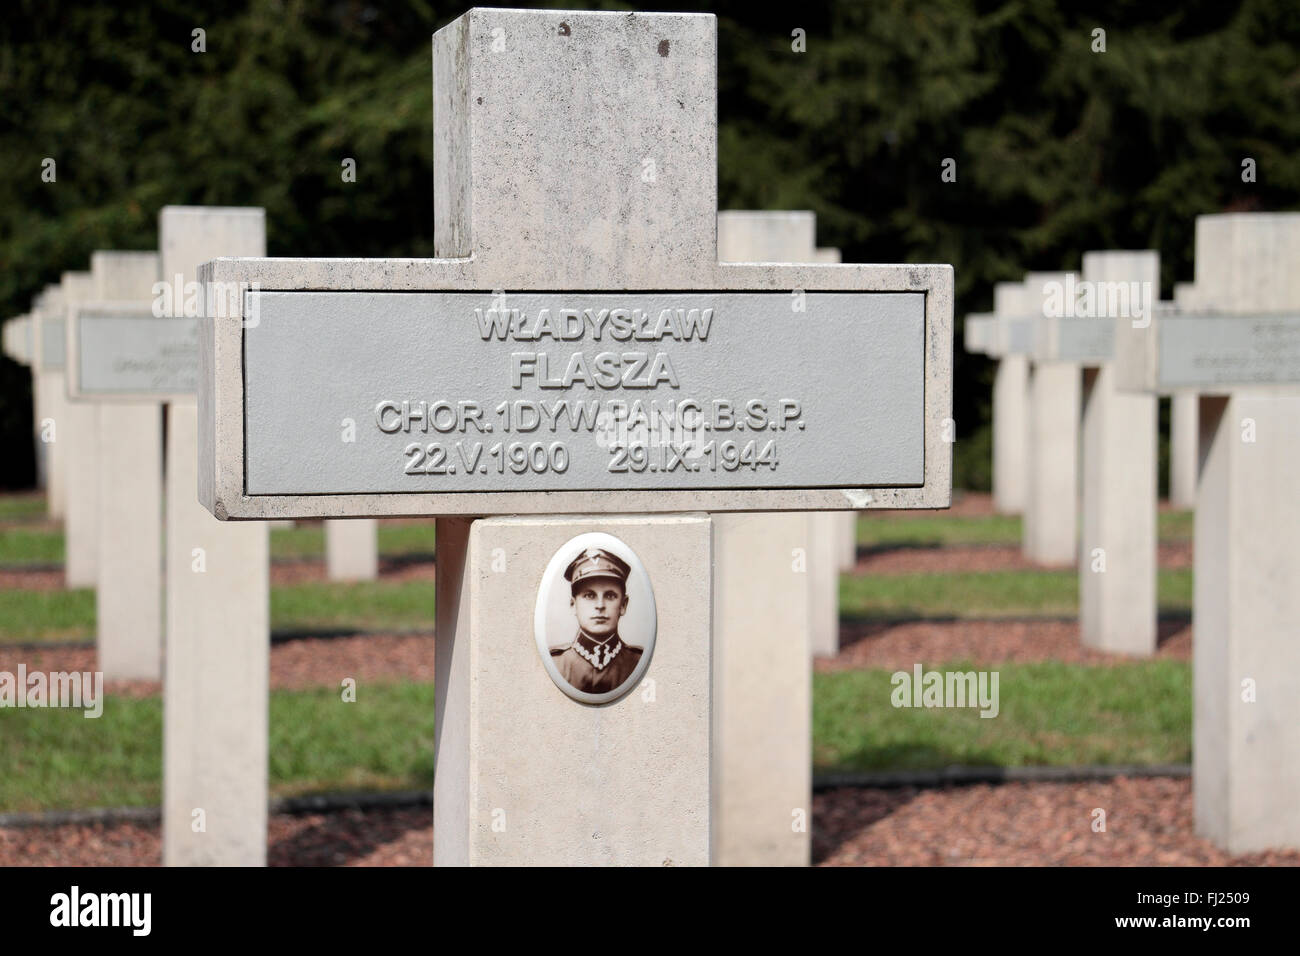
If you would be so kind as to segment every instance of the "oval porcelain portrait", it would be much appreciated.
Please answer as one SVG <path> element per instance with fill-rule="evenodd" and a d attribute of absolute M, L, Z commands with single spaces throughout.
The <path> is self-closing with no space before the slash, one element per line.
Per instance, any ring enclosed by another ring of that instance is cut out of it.
<path fill-rule="evenodd" d="M 568 540 L 550 559 L 539 586 L 535 611 L 535 639 L 544 667 L 556 686 L 570 697 L 585 704 L 604 704 L 614 702 L 639 685 L 652 657 L 658 623 L 652 584 L 641 561 L 627 544 L 609 534 L 592 531 Z"/>

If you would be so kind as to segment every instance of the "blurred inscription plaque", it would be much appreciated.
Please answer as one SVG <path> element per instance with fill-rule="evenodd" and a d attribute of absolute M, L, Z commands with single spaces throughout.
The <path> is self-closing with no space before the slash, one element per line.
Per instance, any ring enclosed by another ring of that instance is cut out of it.
<path fill-rule="evenodd" d="M 196 391 L 199 361 L 199 319 L 191 317 L 155 317 L 147 307 L 135 306 L 88 305 L 73 309 L 68 326 L 69 392 L 74 398 L 91 398 L 95 400 L 165 401 L 171 398 L 192 399 Z"/>

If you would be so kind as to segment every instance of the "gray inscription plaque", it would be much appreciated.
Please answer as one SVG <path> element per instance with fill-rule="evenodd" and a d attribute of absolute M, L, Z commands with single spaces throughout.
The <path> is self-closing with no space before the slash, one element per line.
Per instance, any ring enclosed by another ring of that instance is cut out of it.
<path fill-rule="evenodd" d="M 156 317 L 146 309 L 128 312 L 92 308 L 77 311 L 74 316 L 75 382 L 70 383 L 73 394 L 99 398 L 126 397 L 156 397 L 160 399 L 178 395 L 193 395 L 197 390 L 199 321 L 194 318 Z"/>
<path fill-rule="evenodd" d="M 1005 318 L 1006 344 L 1006 350 L 1008 354 L 1027 354 L 1033 351 L 1034 337 L 1034 319 L 1023 317 Z"/>
<path fill-rule="evenodd" d="M 1061 317 L 1050 319 L 1055 346 L 1054 353 L 1043 358 L 1085 363 L 1109 361 L 1113 358 L 1115 346 L 1115 318 Z"/>
<path fill-rule="evenodd" d="M 388 493 L 922 486 L 924 478 L 925 295 L 919 293 L 789 292 L 521 293 L 498 298 L 486 292 L 248 292 L 243 337 L 245 492 L 249 496 Z"/>
<path fill-rule="evenodd" d="M 1158 354 L 1158 388 L 1170 388 L 1245 385 L 1300 384 L 1300 315 L 1222 316 L 1173 316 L 1159 320 Z"/>

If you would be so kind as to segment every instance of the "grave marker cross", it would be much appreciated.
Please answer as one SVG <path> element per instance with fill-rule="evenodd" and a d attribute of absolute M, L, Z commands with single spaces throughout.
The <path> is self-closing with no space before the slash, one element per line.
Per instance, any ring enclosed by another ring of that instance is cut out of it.
<path fill-rule="evenodd" d="M 199 500 L 222 520 L 438 514 L 436 863 L 701 863 L 709 861 L 714 511 L 834 510 L 946 506 L 950 499 L 951 449 L 942 431 L 951 411 L 952 272 L 950 266 L 719 264 L 716 243 L 716 42 L 713 16 L 474 9 L 434 36 L 435 259 L 217 259 L 201 267 L 200 279 L 219 289 L 245 289 L 233 314 L 204 319 L 199 394 Z M 644 688 L 598 708 L 556 693 L 527 632 L 541 570 L 565 542 L 589 530 L 613 534 L 638 554 L 653 585 L 659 635 Z M 657 417 L 668 406 L 666 439 L 635 413 L 638 400 Z"/>

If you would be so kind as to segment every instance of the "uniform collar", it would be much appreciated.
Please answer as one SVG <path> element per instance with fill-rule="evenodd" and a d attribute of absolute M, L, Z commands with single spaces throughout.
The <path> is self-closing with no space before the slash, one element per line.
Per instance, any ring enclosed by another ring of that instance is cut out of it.
<path fill-rule="evenodd" d="M 598 641 L 580 630 L 572 645 L 577 654 L 589 663 L 597 670 L 602 670 L 616 657 L 623 648 L 623 644 L 617 631 L 604 641 Z"/>
<path fill-rule="evenodd" d="M 619 635 L 617 630 L 607 638 L 603 640 L 599 640 L 589 635 L 580 628 L 578 634 L 575 638 L 575 644 L 578 644 L 586 650 L 590 651 L 607 646 L 612 648 L 615 642 L 619 640 Z"/>

